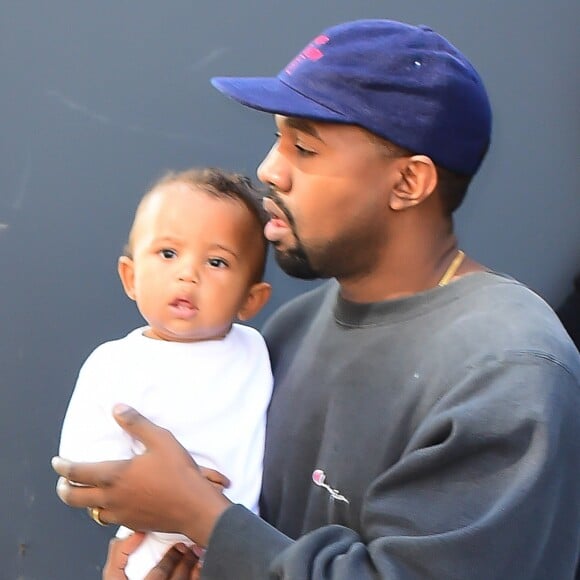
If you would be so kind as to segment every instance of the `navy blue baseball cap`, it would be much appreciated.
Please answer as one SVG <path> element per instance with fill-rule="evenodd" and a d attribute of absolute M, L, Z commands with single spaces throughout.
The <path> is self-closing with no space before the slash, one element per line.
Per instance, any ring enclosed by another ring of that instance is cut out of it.
<path fill-rule="evenodd" d="M 321 121 L 357 125 L 414 153 L 427 155 L 438 165 L 463 175 L 473 175 L 478 169 L 489 145 L 491 130 L 491 110 L 487 93 L 480 76 L 465 56 L 446 39 L 426 26 L 416 26 L 388 20 L 357 20 L 329 28 L 315 38 L 275 77 L 216 77 L 210 81 L 219 91 L 246 106 L 270 113 Z"/>

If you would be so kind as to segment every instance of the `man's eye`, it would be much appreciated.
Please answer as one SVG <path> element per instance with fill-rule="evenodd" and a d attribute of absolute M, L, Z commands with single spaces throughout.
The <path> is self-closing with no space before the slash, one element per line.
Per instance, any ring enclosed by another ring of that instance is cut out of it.
<path fill-rule="evenodd" d="M 315 152 L 306 148 L 303 146 L 297 143 L 296 145 L 295 143 L 295 148 L 300 156 L 305 157 L 307 157 L 315 155 Z"/>
<path fill-rule="evenodd" d="M 176 253 L 174 250 L 170 249 L 163 249 L 158 253 L 165 259 L 172 259 L 176 257 Z"/>
<path fill-rule="evenodd" d="M 208 260 L 208 264 L 213 267 L 218 268 L 223 268 L 228 267 L 228 263 L 224 260 L 221 258 L 209 258 Z"/>

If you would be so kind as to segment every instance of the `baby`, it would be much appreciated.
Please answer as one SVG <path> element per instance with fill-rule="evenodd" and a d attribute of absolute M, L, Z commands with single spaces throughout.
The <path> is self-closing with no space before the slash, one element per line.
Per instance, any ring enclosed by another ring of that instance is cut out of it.
<path fill-rule="evenodd" d="M 267 249 L 259 197 L 246 177 L 214 169 L 195 169 L 166 175 L 143 197 L 137 209 L 124 255 L 118 259 L 118 272 L 126 294 L 134 300 L 147 325 L 130 332 L 126 337 L 97 346 L 82 367 L 63 423 L 59 455 L 74 461 L 96 461 L 128 458 L 141 452 L 140 444 L 129 437 L 112 418 L 111 409 L 118 401 L 132 406 L 153 421 L 171 431 L 199 465 L 221 471 L 232 483 L 225 493 L 233 502 L 242 504 L 257 513 L 261 484 L 266 412 L 272 389 L 272 378 L 266 345 L 258 331 L 234 322 L 247 320 L 256 314 L 270 298 L 271 288 L 263 279 Z M 142 579 L 174 542 L 188 540 L 179 535 L 151 532 L 130 559 L 125 572 L 129 580 Z M 125 535 L 131 532 L 121 527 L 117 535 Z"/>

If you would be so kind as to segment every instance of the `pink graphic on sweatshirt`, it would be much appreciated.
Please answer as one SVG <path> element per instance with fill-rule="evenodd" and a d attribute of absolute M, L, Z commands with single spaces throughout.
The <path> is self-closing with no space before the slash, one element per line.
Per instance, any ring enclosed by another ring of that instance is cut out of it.
<path fill-rule="evenodd" d="M 318 486 L 322 488 L 327 490 L 333 500 L 341 501 L 349 505 L 349 500 L 339 492 L 339 490 L 331 488 L 330 486 L 325 483 L 326 479 L 326 475 L 323 470 L 317 469 L 312 472 L 312 481 Z"/>

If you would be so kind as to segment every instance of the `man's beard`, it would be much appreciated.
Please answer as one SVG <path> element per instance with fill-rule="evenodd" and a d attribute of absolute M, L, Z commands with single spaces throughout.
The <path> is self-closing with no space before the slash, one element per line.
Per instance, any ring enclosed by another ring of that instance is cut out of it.
<path fill-rule="evenodd" d="M 272 242 L 277 263 L 282 270 L 290 276 L 305 280 L 335 278 L 339 279 L 350 277 L 361 272 L 361 268 L 371 271 L 373 263 L 376 259 L 376 253 L 370 250 L 374 243 L 372 233 L 368 229 L 346 236 L 339 240 L 315 243 L 310 241 L 307 251 L 298 234 L 295 221 L 280 195 L 274 190 L 270 190 L 263 196 L 271 198 L 284 215 L 294 237 L 294 246 L 281 249 L 282 243 Z M 363 258 L 354 261 L 345 257 L 358 255 Z M 365 252 L 361 253 L 360 248 L 365 248 Z"/>
<path fill-rule="evenodd" d="M 283 251 L 279 249 L 274 245 L 275 258 L 280 268 L 287 274 L 294 277 L 306 280 L 313 280 L 322 277 L 318 271 L 312 266 L 308 257 L 302 245 L 297 241 L 296 247 Z"/>
<path fill-rule="evenodd" d="M 279 249 L 278 244 L 273 243 L 276 261 L 280 268 L 287 274 L 293 277 L 306 280 L 313 280 L 321 277 L 320 273 L 313 267 L 307 254 L 297 235 L 295 222 L 291 214 L 279 194 L 274 189 L 270 189 L 263 196 L 268 197 L 274 201 L 278 207 L 284 214 L 296 241 L 295 247 L 284 250 Z"/>

